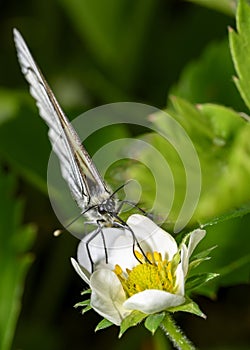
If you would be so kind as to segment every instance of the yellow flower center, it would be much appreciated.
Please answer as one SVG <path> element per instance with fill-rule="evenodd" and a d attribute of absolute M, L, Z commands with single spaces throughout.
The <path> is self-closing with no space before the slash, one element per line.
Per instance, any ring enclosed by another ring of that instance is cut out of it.
<path fill-rule="evenodd" d="M 131 270 L 127 269 L 125 274 L 119 265 L 116 265 L 114 271 L 118 277 L 128 297 L 147 289 L 156 289 L 166 291 L 171 293 L 175 293 L 177 288 L 176 283 L 175 271 L 176 269 L 176 264 L 171 261 L 163 260 L 161 255 L 159 252 L 147 253 L 146 255 L 147 259 L 139 252 L 135 250 L 135 254 L 140 263 Z"/>

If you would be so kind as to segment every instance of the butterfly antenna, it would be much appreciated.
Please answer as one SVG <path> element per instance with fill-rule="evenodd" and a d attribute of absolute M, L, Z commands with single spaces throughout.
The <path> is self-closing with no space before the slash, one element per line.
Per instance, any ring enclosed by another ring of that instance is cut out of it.
<path fill-rule="evenodd" d="M 67 229 L 83 215 L 87 212 L 97 206 L 95 205 L 93 206 L 92 206 L 88 208 L 83 211 L 70 222 L 62 229 L 56 229 L 53 233 L 54 236 L 56 237 L 60 236 L 63 232 L 67 231 Z"/>
<path fill-rule="evenodd" d="M 111 197 L 112 197 L 123 188 L 127 185 L 128 185 L 128 183 L 132 180 L 128 180 L 128 181 L 117 188 L 110 196 Z"/>

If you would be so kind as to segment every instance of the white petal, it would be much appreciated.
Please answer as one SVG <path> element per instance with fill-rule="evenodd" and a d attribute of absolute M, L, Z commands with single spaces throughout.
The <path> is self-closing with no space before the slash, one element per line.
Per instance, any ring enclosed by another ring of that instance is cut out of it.
<path fill-rule="evenodd" d="M 89 249 L 92 261 L 94 262 L 95 268 L 99 265 L 106 263 L 106 257 L 105 253 L 104 240 L 107 251 L 108 262 L 112 271 L 117 263 L 124 269 L 127 268 L 132 268 L 138 262 L 134 256 L 133 251 L 133 237 L 130 231 L 124 229 L 110 228 L 103 228 L 103 229 L 104 241 L 103 240 L 102 236 L 99 232 L 88 244 Z M 77 253 L 78 261 L 85 269 L 91 273 L 92 269 L 91 262 L 88 255 L 87 248 L 86 244 L 91 236 L 95 234 L 95 231 L 84 237 L 78 246 L 78 251 Z"/>
<path fill-rule="evenodd" d="M 71 262 L 75 270 L 84 281 L 89 285 L 90 281 L 89 278 L 90 276 L 88 272 L 84 272 L 83 268 L 82 268 L 74 258 L 71 258 Z"/>
<path fill-rule="evenodd" d="M 115 273 L 107 269 L 99 269 L 92 274 L 90 281 L 90 286 L 92 290 L 91 299 L 91 305 L 95 311 L 116 325 L 120 325 L 121 321 L 131 312 L 123 307 L 123 304 L 126 298 L 125 293 L 120 282 Z"/>
<path fill-rule="evenodd" d="M 183 242 L 180 247 L 181 249 L 181 262 L 182 268 L 184 275 L 185 277 L 188 271 L 189 263 L 189 259 L 188 250 L 185 244 Z"/>
<path fill-rule="evenodd" d="M 177 266 L 176 270 L 175 275 L 176 273 L 176 283 L 177 287 L 176 294 L 180 295 L 184 295 L 185 293 L 185 274 L 184 272 L 182 263 L 181 263 Z"/>
<path fill-rule="evenodd" d="M 198 244 L 204 237 L 206 235 L 206 231 L 205 230 L 197 229 L 193 231 L 190 236 L 188 246 L 188 259 L 191 256 L 194 250 Z"/>
<path fill-rule="evenodd" d="M 150 251 L 151 252 L 156 251 L 161 253 L 165 257 L 169 260 L 171 260 L 178 249 L 177 244 L 174 238 L 168 233 L 155 224 L 154 222 L 147 217 L 138 214 L 134 214 L 128 218 L 127 223 L 133 231 L 140 244 L 144 252 Z"/>
<path fill-rule="evenodd" d="M 129 216 L 127 223 L 133 232 L 132 234 L 129 230 L 114 228 L 103 228 L 103 232 L 105 244 L 107 251 L 108 262 L 112 271 L 116 264 L 119 264 L 124 271 L 127 268 L 132 269 L 138 262 L 134 255 L 133 247 L 133 233 L 139 243 L 144 253 L 156 251 L 161 253 L 164 258 L 171 260 L 178 249 L 175 239 L 169 234 L 163 230 L 147 217 L 137 214 Z M 95 236 L 95 231 L 84 237 L 78 247 L 78 261 L 90 274 L 92 271 L 92 266 L 88 254 L 86 244 L 88 243 L 90 254 L 96 268 L 98 264 L 106 262 L 105 252 L 103 239 L 100 233 Z M 91 235 L 95 237 L 90 241 Z M 140 249 L 137 245 L 136 249 L 140 251 Z"/>
<path fill-rule="evenodd" d="M 149 314 L 162 311 L 170 307 L 176 306 L 180 305 L 184 303 L 185 299 L 182 295 L 173 294 L 166 292 L 158 290 L 150 289 L 152 290 L 146 290 L 142 292 L 135 294 L 124 302 L 124 308 L 132 310 L 138 310 L 147 314 Z"/>
<path fill-rule="evenodd" d="M 187 275 L 189 264 L 189 259 L 192 254 L 194 250 L 198 244 L 204 237 L 206 233 L 206 231 L 205 230 L 195 229 L 190 235 L 189 239 L 188 248 L 183 242 L 180 247 L 181 249 L 181 262 L 183 271 L 185 276 Z"/>

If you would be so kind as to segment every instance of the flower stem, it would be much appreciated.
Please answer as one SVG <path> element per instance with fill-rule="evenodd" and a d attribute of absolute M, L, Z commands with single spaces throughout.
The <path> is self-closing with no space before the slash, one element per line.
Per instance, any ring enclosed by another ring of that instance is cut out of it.
<path fill-rule="evenodd" d="M 164 332 L 169 338 L 172 342 L 175 348 L 179 350 L 195 350 L 195 347 L 182 331 L 176 324 L 172 317 L 168 312 L 165 317 L 161 323 L 161 327 Z"/>

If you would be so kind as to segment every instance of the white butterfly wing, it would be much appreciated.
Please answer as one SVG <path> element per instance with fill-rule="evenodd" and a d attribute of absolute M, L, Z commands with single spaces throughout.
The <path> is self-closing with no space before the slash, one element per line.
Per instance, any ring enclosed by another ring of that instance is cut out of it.
<path fill-rule="evenodd" d="M 109 192 L 105 186 L 104 182 L 92 161 L 89 155 L 82 145 L 80 140 L 76 132 L 68 120 L 57 101 L 54 95 L 33 58 L 24 40 L 18 31 L 14 28 L 14 39 L 18 57 L 22 72 L 30 85 L 30 93 L 35 98 L 39 111 L 40 115 L 45 121 L 49 127 L 49 136 L 53 150 L 59 158 L 62 175 L 67 183 L 74 198 L 81 209 L 83 210 L 90 205 L 97 204 L 98 200 L 109 196 Z"/>

